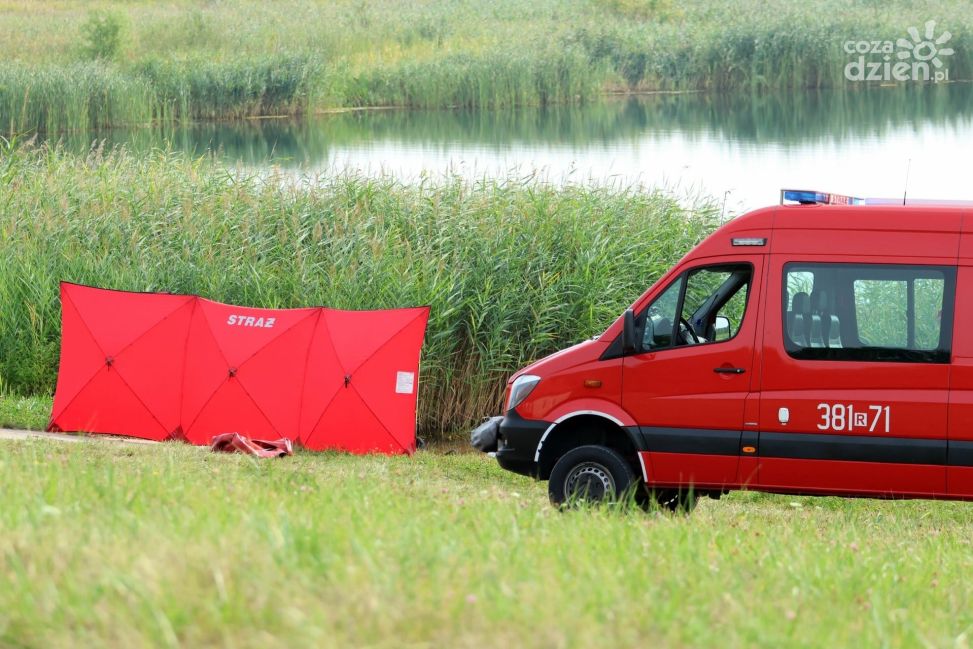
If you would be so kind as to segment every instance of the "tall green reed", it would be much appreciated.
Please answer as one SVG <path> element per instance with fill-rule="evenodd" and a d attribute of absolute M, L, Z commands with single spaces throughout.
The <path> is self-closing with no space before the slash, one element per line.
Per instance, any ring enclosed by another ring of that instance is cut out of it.
<path fill-rule="evenodd" d="M 659 192 L 575 186 L 557 188 L 519 180 L 488 180 L 471 183 L 458 179 L 408 186 L 389 178 L 327 177 L 305 185 L 286 178 L 243 178 L 198 159 L 163 153 L 138 159 L 120 151 L 73 156 L 54 149 L 19 147 L 3 152 L 0 168 L 0 371 L 7 389 L 24 394 L 52 392 L 56 376 L 59 345 L 58 281 L 65 280 L 121 289 L 195 293 L 230 303 L 278 308 L 322 304 L 342 308 L 367 309 L 426 304 L 432 307 L 420 382 L 420 430 L 433 436 L 453 431 L 498 410 L 505 376 L 525 363 L 600 332 L 673 262 L 714 227 L 714 208 L 704 203 L 691 210 Z"/>
<path fill-rule="evenodd" d="M 860 89 L 864 84 L 845 79 L 844 67 L 854 57 L 844 50 L 844 42 L 896 41 L 929 20 L 937 20 L 937 35 L 950 30 L 953 53 L 946 61 L 952 80 L 973 79 L 973 20 L 969 2 L 846 2 L 842 0 L 738 0 L 730 3 L 609 0 L 499 0 L 488 4 L 449 0 L 407 5 L 383 1 L 309 4 L 283 1 L 272 6 L 244 0 L 197 9 L 154 9 L 133 2 L 122 11 L 132 36 L 124 41 L 114 63 L 78 63 L 79 52 L 70 46 L 71 12 L 52 9 L 50 15 L 11 18 L 0 12 L 0 28 L 17 35 L 0 46 L 0 129 L 5 132 L 82 130 L 107 125 L 294 114 L 341 106 L 498 107 L 582 102 L 603 91 L 683 90 L 742 91 L 765 94 L 813 88 Z"/>
<path fill-rule="evenodd" d="M 0 63 L 0 130 L 8 134 L 36 131 L 56 132 L 86 130 L 121 124 L 148 123 L 151 119 L 151 108 L 154 97 L 152 90 L 143 80 L 120 74 L 113 64 L 96 61 L 63 66 L 55 65 L 36 66 L 20 63 Z"/>
<path fill-rule="evenodd" d="M 395 64 L 366 70 L 349 80 L 344 89 L 343 102 L 355 106 L 386 105 L 431 108 L 443 107 L 492 108 L 531 105 L 561 104 L 588 100 L 599 93 L 603 75 L 600 69 L 593 69 L 583 52 L 576 48 L 543 51 L 506 49 L 474 54 L 466 53 L 449 54 L 441 58 L 419 61 L 400 61 Z"/>
<path fill-rule="evenodd" d="M 121 125 L 144 125 L 199 119 L 234 118 L 270 115 L 297 115 L 307 111 L 311 103 L 320 67 L 315 58 L 306 56 L 273 56 L 262 59 L 215 62 L 199 60 L 148 60 L 129 68 L 101 61 L 72 64 L 36 66 L 19 63 L 0 64 L 0 132 L 10 133 L 82 131 Z"/>

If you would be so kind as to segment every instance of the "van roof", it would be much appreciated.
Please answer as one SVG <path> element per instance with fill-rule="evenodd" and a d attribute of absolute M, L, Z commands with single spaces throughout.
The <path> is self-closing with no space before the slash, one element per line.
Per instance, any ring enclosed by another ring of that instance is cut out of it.
<path fill-rule="evenodd" d="M 782 189 L 780 193 L 780 205 L 795 204 L 805 205 L 816 204 L 854 206 L 894 205 L 903 206 L 933 206 L 937 205 L 950 206 L 973 206 L 973 200 L 927 199 L 903 198 L 865 198 L 814 190 Z"/>
<path fill-rule="evenodd" d="M 829 230 L 863 230 L 897 232 L 964 232 L 963 217 L 967 213 L 973 217 L 973 206 L 937 203 L 903 205 L 886 203 L 863 205 L 836 205 L 816 204 L 771 206 L 754 210 L 733 218 L 716 231 L 737 236 L 747 236 L 751 231 L 755 237 L 758 231 L 767 231 L 783 229 L 804 229 L 825 232 Z M 973 218 L 964 230 L 973 232 Z"/>
<path fill-rule="evenodd" d="M 959 245 L 959 257 L 973 258 L 973 238 L 968 246 L 960 244 L 957 235 L 964 232 L 973 233 L 973 205 L 946 203 L 911 204 L 907 205 L 883 203 L 849 205 L 821 203 L 773 206 L 750 211 L 727 222 L 686 256 L 697 257 L 754 253 L 761 249 L 765 252 L 803 254 L 825 254 L 868 257 L 873 256 L 956 259 Z"/>

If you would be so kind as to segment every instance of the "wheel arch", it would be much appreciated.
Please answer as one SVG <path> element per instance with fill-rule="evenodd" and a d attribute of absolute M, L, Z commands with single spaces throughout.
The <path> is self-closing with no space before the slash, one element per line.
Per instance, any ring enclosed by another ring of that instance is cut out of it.
<path fill-rule="evenodd" d="M 607 413 L 591 410 L 581 410 L 568 413 L 560 417 L 547 428 L 539 441 L 534 457 L 539 478 L 543 480 L 548 479 L 555 463 L 566 453 L 575 447 L 592 444 L 605 446 L 619 452 L 633 468 L 637 475 L 644 476 L 644 468 L 640 461 L 639 452 L 641 445 L 636 426 L 624 426 L 621 420 Z"/>

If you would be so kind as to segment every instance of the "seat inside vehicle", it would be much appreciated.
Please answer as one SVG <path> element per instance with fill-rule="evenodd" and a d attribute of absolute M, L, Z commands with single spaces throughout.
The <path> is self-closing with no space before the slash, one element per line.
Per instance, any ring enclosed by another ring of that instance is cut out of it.
<path fill-rule="evenodd" d="M 803 346 L 810 346 L 808 334 L 808 329 L 810 318 L 810 314 L 809 310 L 810 300 L 809 295 L 805 292 L 798 292 L 793 295 L 791 307 L 787 314 L 788 334 L 791 340 L 796 344 Z"/>

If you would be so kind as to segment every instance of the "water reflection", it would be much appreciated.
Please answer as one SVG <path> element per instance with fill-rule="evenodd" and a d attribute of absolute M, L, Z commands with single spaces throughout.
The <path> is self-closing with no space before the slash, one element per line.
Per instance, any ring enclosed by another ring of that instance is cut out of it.
<path fill-rule="evenodd" d="M 76 134 L 65 138 L 66 147 L 87 148 L 95 138 L 141 151 L 167 146 L 196 155 L 214 155 L 239 166 L 261 170 L 272 164 L 299 173 L 323 173 L 350 168 L 366 173 L 392 173 L 408 181 L 430 174 L 456 173 L 471 177 L 534 173 L 553 182 L 570 181 L 671 186 L 677 191 L 701 191 L 728 198 L 735 211 L 774 201 L 781 185 L 804 186 L 862 195 L 901 195 L 908 163 L 911 158 L 910 195 L 949 198 L 973 198 L 966 188 L 964 149 L 973 142 L 973 86 L 947 85 L 779 95 L 721 95 L 687 94 L 616 98 L 585 106 L 497 111 L 362 111 L 320 116 L 305 120 L 272 120 L 198 124 L 166 129 L 116 129 L 102 133 Z"/>

